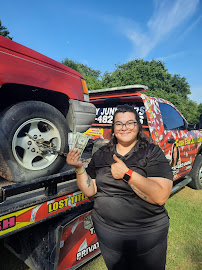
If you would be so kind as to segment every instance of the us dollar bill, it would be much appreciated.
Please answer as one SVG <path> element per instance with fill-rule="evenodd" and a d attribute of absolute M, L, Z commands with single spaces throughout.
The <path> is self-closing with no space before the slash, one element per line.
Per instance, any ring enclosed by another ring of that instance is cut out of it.
<path fill-rule="evenodd" d="M 78 149 L 80 153 L 80 158 L 88 142 L 89 138 L 90 137 L 86 135 L 81 133 L 77 132 L 74 138 L 74 142 L 72 148 L 73 149 Z"/>
<path fill-rule="evenodd" d="M 69 150 L 73 149 L 73 147 L 76 136 L 77 133 L 70 132 L 69 134 L 68 132 L 68 140 Z"/>

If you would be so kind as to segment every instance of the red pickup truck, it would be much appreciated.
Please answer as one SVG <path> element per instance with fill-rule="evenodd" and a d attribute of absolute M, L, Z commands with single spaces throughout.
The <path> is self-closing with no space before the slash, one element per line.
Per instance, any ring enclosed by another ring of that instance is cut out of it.
<path fill-rule="evenodd" d="M 96 107 L 96 118 L 94 123 L 88 131 L 84 132 L 93 138 L 98 140 L 94 145 L 98 147 L 110 138 L 111 132 L 112 119 L 117 105 L 126 103 L 133 106 L 139 114 L 145 133 L 154 143 L 159 145 L 163 151 L 166 157 L 169 161 L 172 168 L 176 185 L 174 185 L 173 192 L 184 185 L 188 184 L 193 188 L 198 189 L 202 189 L 202 133 L 200 129 L 202 126 L 202 120 L 198 130 L 196 128 L 198 125 L 189 124 L 177 108 L 168 101 L 160 98 L 148 97 L 145 93 L 148 88 L 142 85 L 132 85 L 127 86 L 96 90 L 90 91 L 90 100 Z M 106 139 L 104 141 L 98 139 Z"/>
<path fill-rule="evenodd" d="M 79 190 L 76 181 L 75 171 L 68 167 L 62 167 L 66 162 L 66 157 L 58 155 L 68 150 L 68 132 L 82 132 L 89 128 L 95 119 L 96 107 L 89 102 L 88 90 L 83 77 L 77 72 L 49 58 L 23 46 L 0 36 L 0 179 L 0 246 L 9 248 L 11 252 L 27 264 L 31 269 L 36 270 L 46 269 L 53 270 L 75 269 L 95 256 L 100 253 L 99 244 L 93 226 L 91 216 L 93 201 L 84 196 Z M 9 259 L 0 258 L 0 269 L 9 268 Z"/>
<path fill-rule="evenodd" d="M 68 67 L 49 58 L 41 54 L 4 37 L 0 36 L 0 177 L 16 182 L 29 181 L 32 179 L 52 174 L 57 172 L 65 165 L 65 157 L 58 154 L 58 152 L 68 152 L 68 132 L 83 132 L 88 129 L 95 119 L 95 106 L 89 102 L 88 90 L 84 79 L 82 75 Z"/>

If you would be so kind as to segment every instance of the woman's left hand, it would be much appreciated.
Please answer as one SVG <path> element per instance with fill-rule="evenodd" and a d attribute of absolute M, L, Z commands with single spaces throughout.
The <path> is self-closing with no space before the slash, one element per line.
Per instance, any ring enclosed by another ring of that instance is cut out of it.
<path fill-rule="evenodd" d="M 113 156 L 113 160 L 114 159 L 116 163 L 113 163 L 111 166 L 111 171 L 113 178 L 118 179 L 122 179 L 125 174 L 129 169 L 124 162 L 120 159 L 114 154 Z"/>
<path fill-rule="evenodd" d="M 68 164 L 74 166 L 75 168 L 79 168 L 83 166 L 82 162 L 79 160 L 80 156 L 80 153 L 78 149 L 74 149 L 70 150 L 68 154 L 67 153 L 67 157 L 66 160 Z"/>

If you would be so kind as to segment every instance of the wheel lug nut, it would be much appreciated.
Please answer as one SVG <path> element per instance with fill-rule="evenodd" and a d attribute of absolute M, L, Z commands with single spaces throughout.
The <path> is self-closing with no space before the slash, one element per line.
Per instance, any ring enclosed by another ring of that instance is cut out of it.
<path fill-rule="evenodd" d="M 37 139 L 37 135 L 34 135 L 33 138 L 36 139 Z"/>
<path fill-rule="evenodd" d="M 35 148 L 33 148 L 32 147 L 31 152 L 35 152 Z"/>
<path fill-rule="evenodd" d="M 33 143 L 30 141 L 28 141 L 28 145 L 31 145 Z"/>

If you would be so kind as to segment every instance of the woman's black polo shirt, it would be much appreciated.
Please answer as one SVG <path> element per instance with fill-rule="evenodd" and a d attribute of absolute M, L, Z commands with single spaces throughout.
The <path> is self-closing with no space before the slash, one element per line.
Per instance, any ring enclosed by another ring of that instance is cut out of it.
<path fill-rule="evenodd" d="M 105 146 L 95 152 L 87 169 L 86 170 L 88 174 L 92 179 L 96 179 L 97 191 L 95 195 L 93 219 L 102 223 L 102 225 L 117 231 L 119 232 L 136 233 L 142 233 L 156 231 L 168 226 L 169 224 L 169 220 L 167 212 L 163 206 L 152 204 L 145 201 L 135 194 L 129 185 L 121 179 L 117 180 L 112 177 L 111 170 L 111 164 L 115 162 L 113 158 L 113 154 L 116 154 L 127 166 L 129 168 L 145 177 L 161 177 L 173 180 L 173 176 L 171 168 L 161 149 L 156 145 L 150 143 L 144 148 L 140 147 L 140 143 L 138 143 L 124 156 L 119 155 L 115 150 L 112 152 Z"/>

